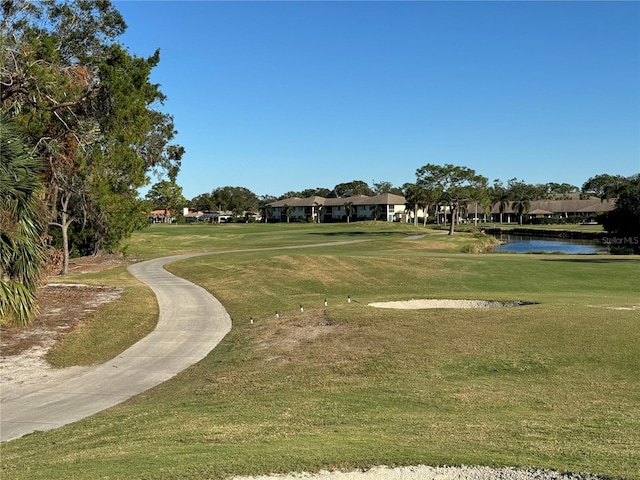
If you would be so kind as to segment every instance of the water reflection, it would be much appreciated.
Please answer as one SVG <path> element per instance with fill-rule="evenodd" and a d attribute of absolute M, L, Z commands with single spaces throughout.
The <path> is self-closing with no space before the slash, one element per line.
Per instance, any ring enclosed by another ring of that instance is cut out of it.
<path fill-rule="evenodd" d="M 598 241 L 573 239 L 551 239 L 543 237 L 508 235 L 503 235 L 498 237 L 505 243 L 494 248 L 496 252 L 525 253 L 538 252 L 576 254 L 590 254 L 607 253 L 608 249 Z"/>

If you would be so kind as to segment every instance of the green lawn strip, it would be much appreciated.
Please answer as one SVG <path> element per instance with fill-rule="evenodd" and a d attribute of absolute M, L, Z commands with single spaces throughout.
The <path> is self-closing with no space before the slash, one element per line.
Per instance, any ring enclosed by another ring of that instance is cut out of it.
<path fill-rule="evenodd" d="M 49 432 L 36 433 L 2 445 L 2 478 L 219 478 L 239 474 L 364 467 L 379 464 L 476 464 L 550 468 L 640 479 L 640 365 L 638 311 L 613 309 L 637 304 L 637 256 L 618 261 L 585 261 L 582 257 L 475 254 L 451 254 L 447 236 L 404 241 L 386 234 L 360 245 L 204 256 L 168 265 L 169 270 L 193 280 L 217 295 L 234 319 L 234 329 L 205 359 L 168 382 L 89 419 Z M 527 300 L 538 304 L 514 308 L 471 310 L 390 310 L 367 307 L 369 302 L 412 298 Z M 431 249 L 429 242 L 445 242 Z"/>
<path fill-rule="evenodd" d="M 82 472 L 128 478 L 189 478 L 193 474 L 214 476 L 229 473 L 250 473 L 388 464 L 479 464 L 531 466 L 590 472 L 636 478 L 638 438 L 637 374 L 639 363 L 636 352 L 621 345 L 624 357 L 604 348 L 584 356 L 584 344 L 597 342 L 599 336 L 584 325 L 560 324 L 549 319 L 535 327 L 549 333 L 543 337 L 510 315 L 502 319 L 467 311 L 443 318 L 443 312 L 385 312 L 375 318 L 354 319 L 346 306 L 330 311 L 336 330 L 290 345 L 288 330 L 314 327 L 317 315 L 237 327 L 209 357 L 174 380 L 104 414 L 50 433 L 35 434 L 18 441 L 26 448 L 39 446 L 38 455 L 22 458 L 32 466 L 29 477 L 7 469 L 8 478 L 43 478 L 57 471 L 72 478 Z M 621 311 L 610 329 L 622 333 L 634 325 Z M 5 465 L 13 465 L 10 442 L 4 452 Z M 505 336 L 500 322 L 514 330 Z M 356 338 L 359 343 L 348 350 L 345 346 Z"/>
<path fill-rule="evenodd" d="M 131 277 L 123 266 L 102 273 L 71 276 L 74 282 L 123 288 L 120 297 L 115 301 L 99 306 L 91 316 L 77 326 L 48 352 L 47 359 L 54 367 L 64 367 L 102 363 L 114 357 L 148 334 L 155 328 L 158 317 L 158 309 L 156 297 L 149 288 Z"/>
<path fill-rule="evenodd" d="M 407 236 L 429 234 L 442 235 L 442 233 L 429 227 L 383 222 L 356 222 L 358 223 L 308 224 L 304 223 L 288 224 L 284 223 L 272 224 L 220 224 L 168 225 L 153 225 L 139 232 L 135 232 L 125 245 L 126 254 L 141 256 L 145 259 L 197 251 L 210 251 L 274 247 L 344 241 L 361 239 L 378 240 L 400 239 Z M 455 236 L 442 244 L 449 248 L 465 241 Z"/>

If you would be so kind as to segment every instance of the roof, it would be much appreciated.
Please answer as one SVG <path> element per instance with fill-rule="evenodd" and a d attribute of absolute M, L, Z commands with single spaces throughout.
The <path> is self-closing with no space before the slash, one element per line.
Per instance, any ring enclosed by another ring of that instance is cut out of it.
<path fill-rule="evenodd" d="M 579 193 L 565 195 L 558 199 L 540 200 L 531 201 L 528 213 L 534 215 L 550 215 L 554 213 L 594 213 L 611 211 L 615 206 L 615 199 L 601 201 L 599 197 L 581 198 Z M 286 205 L 294 207 L 315 207 L 322 205 L 329 207 L 340 207 L 349 202 L 355 206 L 362 205 L 406 205 L 406 200 L 404 196 L 388 193 L 373 196 L 359 195 L 350 197 L 338 198 L 327 198 L 316 196 L 305 198 L 293 197 L 276 201 L 268 204 L 272 207 L 282 207 Z M 482 207 L 471 202 L 466 211 L 470 213 L 475 212 L 484 213 Z M 508 202 L 503 213 L 514 213 L 512 202 Z M 494 204 L 490 212 L 496 214 L 500 213 L 498 204 Z M 159 214 L 163 214 L 162 209 Z"/>
<path fill-rule="evenodd" d="M 283 207 L 286 205 L 296 207 L 303 207 L 321 205 L 325 204 L 325 197 L 314 196 L 305 198 L 293 197 L 288 198 L 279 200 L 268 204 L 273 207 Z"/>
<path fill-rule="evenodd" d="M 575 194 L 566 199 L 550 200 L 536 200 L 530 202 L 530 208 L 527 214 L 544 214 L 549 215 L 555 213 L 594 213 L 611 211 L 615 206 L 615 199 L 607 200 L 602 201 L 599 197 L 592 197 L 585 199 L 580 199 L 579 194 Z M 508 202 L 502 213 L 514 213 L 512 206 L 512 202 Z M 496 214 L 500 214 L 499 204 L 494 204 L 491 209 L 491 213 Z M 472 203 L 468 205 L 467 212 L 475 212 L 476 205 Z M 478 213 L 485 213 L 479 204 L 477 208 Z"/>
<path fill-rule="evenodd" d="M 538 209 L 531 210 L 527 213 L 534 215 L 546 215 L 553 214 L 553 212 L 541 209 L 538 208 Z"/>
<path fill-rule="evenodd" d="M 276 201 L 269 204 L 272 207 L 283 207 L 286 205 L 294 207 L 309 207 L 321 205 L 328 206 L 342 206 L 346 203 L 350 202 L 354 205 L 403 205 L 407 202 L 403 196 L 388 193 L 375 196 L 358 195 L 350 197 L 336 198 L 327 198 L 316 196 L 305 198 L 293 197 Z"/>

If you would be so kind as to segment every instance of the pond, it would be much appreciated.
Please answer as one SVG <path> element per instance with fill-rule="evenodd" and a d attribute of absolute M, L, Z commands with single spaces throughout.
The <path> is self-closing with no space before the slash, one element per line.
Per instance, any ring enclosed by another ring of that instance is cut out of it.
<path fill-rule="evenodd" d="M 505 243 L 496 247 L 494 251 L 498 252 L 521 253 L 541 252 L 550 253 L 583 254 L 596 254 L 609 252 L 607 246 L 596 240 L 569 239 L 527 236 L 511 235 L 503 235 L 496 236 Z"/>

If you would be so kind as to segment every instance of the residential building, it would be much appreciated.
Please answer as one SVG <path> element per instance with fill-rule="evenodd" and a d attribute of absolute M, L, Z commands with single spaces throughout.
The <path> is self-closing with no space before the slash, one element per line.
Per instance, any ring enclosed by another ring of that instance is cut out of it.
<path fill-rule="evenodd" d="M 336 222 L 346 221 L 348 204 L 353 208 L 350 220 L 378 220 L 392 222 L 413 222 L 413 211 L 407 211 L 405 197 L 392 194 L 382 194 L 370 197 L 364 195 L 342 198 L 327 198 L 316 196 L 305 198 L 293 197 L 270 203 L 271 209 L 268 220 L 287 222 L 287 211 L 290 221 Z M 568 219 L 573 218 L 595 219 L 598 215 L 612 210 L 615 206 L 615 199 L 601 201 L 598 197 L 580 198 L 579 192 L 554 199 L 536 200 L 531 202 L 529 210 L 523 216 L 523 222 L 528 223 L 535 219 L 546 218 Z M 471 222 L 499 222 L 501 218 L 503 223 L 517 223 L 521 220 L 512 207 L 512 203 L 508 202 L 501 214 L 499 204 L 493 205 L 491 211 L 485 212 L 480 204 L 470 203 L 463 209 L 459 209 L 457 221 L 462 223 Z M 448 206 L 431 206 L 428 218 L 436 220 L 435 212 L 437 209 L 437 220 L 440 224 L 451 220 Z M 424 211 L 418 210 L 417 215 L 419 219 L 424 218 Z"/>
<path fill-rule="evenodd" d="M 371 197 L 363 195 L 341 198 L 327 198 L 316 196 L 305 198 L 293 197 L 270 203 L 271 210 L 269 220 L 273 220 L 287 222 L 287 212 L 291 221 L 335 222 L 347 220 L 347 207 L 351 207 L 350 220 L 363 220 L 404 221 L 406 217 L 405 210 L 405 198 L 401 196 L 392 194 L 383 194 Z"/>

